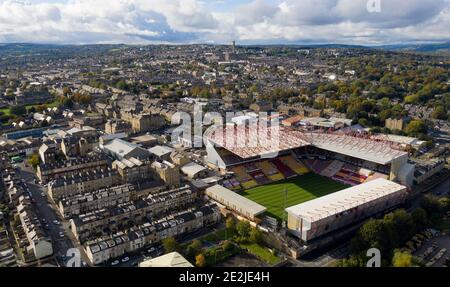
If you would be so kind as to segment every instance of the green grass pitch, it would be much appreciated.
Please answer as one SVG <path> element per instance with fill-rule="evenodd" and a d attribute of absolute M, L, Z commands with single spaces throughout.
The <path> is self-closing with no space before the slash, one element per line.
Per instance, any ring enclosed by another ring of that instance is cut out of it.
<path fill-rule="evenodd" d="M 258 187 L 241 192 L 243 196 L 260 204 L 267 208 L 267 214 L 275 218 L 281 222 L 283 218 L 284 212 L 283 208 L 284 202 L 284 192 L 286 188 L 288 192 L 286 207 L 292 206 L 338 191 L 348 188 L 349 186 L 332 180 L 313 173 L 308 173 L 308 174 Z"/>

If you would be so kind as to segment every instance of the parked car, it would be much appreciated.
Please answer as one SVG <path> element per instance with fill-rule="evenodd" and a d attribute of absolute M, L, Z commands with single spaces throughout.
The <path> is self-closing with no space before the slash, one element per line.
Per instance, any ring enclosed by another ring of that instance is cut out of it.
<path fill-rule="evenodd" d="M 114 260 L 116 261 L 111 262 L 111 266 L 115 266 L 119 264 L 120 263 L 119 260 Z"/>
<path fill-rule="evenodd" d="M 128 256 L 121 259 L 122 264 L 123 263 L 128 262 L 130 259 Z"/>
<path fill-rule="evenodd" d="M 53 224 L 58 225 L 60 225 L 60 222 L 57 220 L 53 220 L 53 222 L 52 220 Z"/>

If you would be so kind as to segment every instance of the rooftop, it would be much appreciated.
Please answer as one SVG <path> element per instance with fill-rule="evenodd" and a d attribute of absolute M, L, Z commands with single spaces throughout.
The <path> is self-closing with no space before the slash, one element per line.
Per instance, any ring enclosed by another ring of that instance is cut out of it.
<path fill-rule="evenodd" d="M 158 257 L 144 261 L 139 264 L 139 267 L 194 267 L 193 265 L 180 254 L 177 252 L 172 252 L 159 257 Z"/>
<path fill-rule="evenodd" d="M 185 165 L 181 168 L 182 172 L 189 176 L 194 176 L 198 173 L 203 171 L 207 169 L 205 167 L 194 162 L 191 162 Z"/>
<path fill-rule="evenodd" d="M 206 189 L 206 194 L 211 197 L 224 204 L 225 204 L 224 200 L 235 207 L 241 208 L 252 214 L 254 216 L 258 215 L 266 211 L 265 207 L 236 193 L 236 192 L 230 190 L 220 185 L 215 185 Z"/>
<path fill-rule="evenodd" d="M 149 151 L 159 157 L 169 154 L 175 149 L 172 148 L 167 146 L 163 146 L 157 145 L 159 146 L 155 146 L 149 149 Z"/>
<path fill-rule="evenodd" d="M 286 211 L 295 216 L 304 218 L 312 222 L 346 211 L 366 203 L 400 192 L 405 191 L 406 187 L 388 180 L 380 178 L 337 192 L 287 208 Z"/>

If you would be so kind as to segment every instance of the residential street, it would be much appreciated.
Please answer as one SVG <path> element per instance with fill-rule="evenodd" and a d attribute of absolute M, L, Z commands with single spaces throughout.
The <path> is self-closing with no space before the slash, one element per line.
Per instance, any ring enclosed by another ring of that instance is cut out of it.
<path fill-rule="evenodd" d="M 70 231 L 70 225 L 68 221 L 62 219 L 54 204 L 47 194 L 47 190 L 34 182 L 34 180 L 38 180 L 35 175 L 31 167 L 28 167 L 23 163 L 17 165 L 20 169 L 20 175 L 26 182 L 27 186 L 28 186 L 35 204 L 37 213 L 43 226 L 48 226 L 47 231 L 52 240 L 54 255 L 56 260 L 60 266 L 66 266 L 67 258 L 67 251 L 75 246 L 72 233 Z M 88 262 L 81 248 L 78 248 L 82 256 L 84 262 Z M 59 233 L 64 232 L 64 237 Z M 41 196 L 43 192 L 46 196 Z M 56 219 L 60 224 L 56 224 Z"/>

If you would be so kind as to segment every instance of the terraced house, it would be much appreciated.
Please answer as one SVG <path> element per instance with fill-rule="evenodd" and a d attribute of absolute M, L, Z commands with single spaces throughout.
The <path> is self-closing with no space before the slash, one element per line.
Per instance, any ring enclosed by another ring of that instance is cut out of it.
<path fill-rule="evenodd" d="M 78 215 L 71 219 L 71 229 L 77 239 L 82 242 L 94 237 L 111 234 L 146 222 L 150 222 L 155 219 L 166 214 L 192 205 L 198 199 L 198 195 L 187 187 L 163 192 L 154 195 L 150 195 L 144 199 L 140 199 L 119 204 L 113 207 L 109 207 Z"/>
<path fill-rule="evenodd" d="M 170 215 L 160 220 L 148 222 L 138 226 L 133 227 L 126 231 L 120 231 L 109 236 L 101 237 L 91 241 L 87 242 L 84 246 L 87 255 L 91 262 L 98 264 L 123 255 L 127 253 L 136 251 L 146 246 L 157 243 L 166 238 L 179 235 L 197 230 L 197 229 L 215 224 L 220 221 L 220 212 L 215 204 L 207 204 L 197 209 L 193 209 Z"/>

